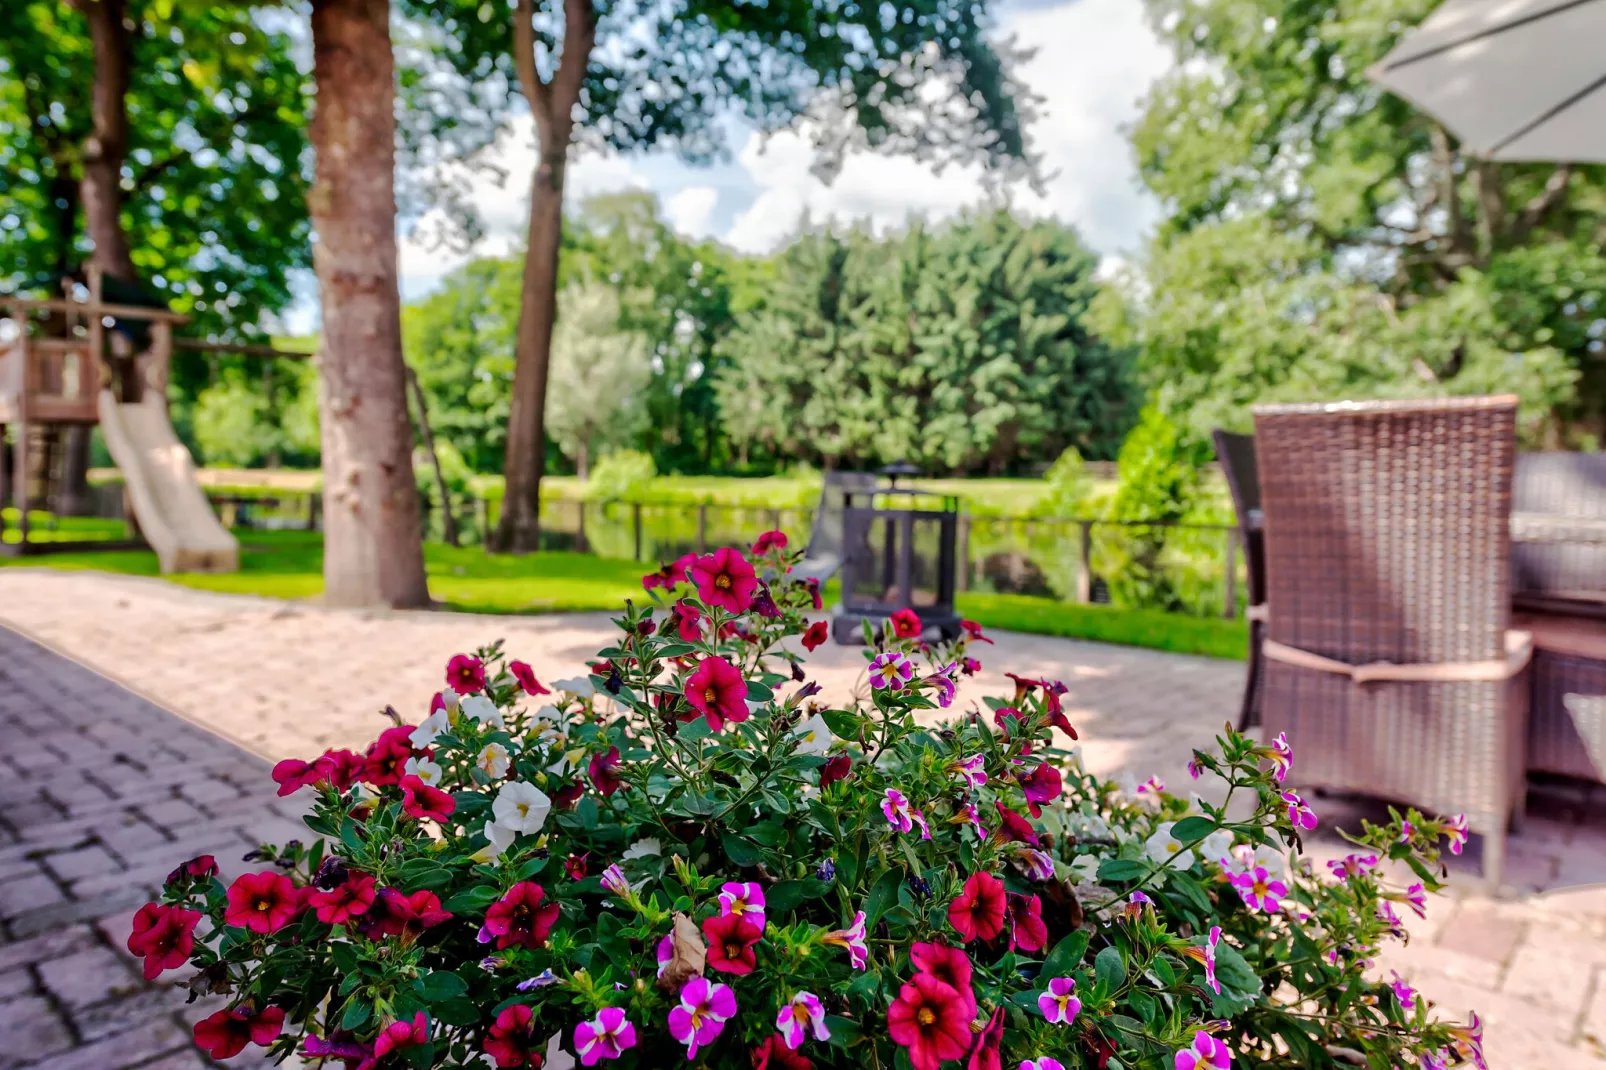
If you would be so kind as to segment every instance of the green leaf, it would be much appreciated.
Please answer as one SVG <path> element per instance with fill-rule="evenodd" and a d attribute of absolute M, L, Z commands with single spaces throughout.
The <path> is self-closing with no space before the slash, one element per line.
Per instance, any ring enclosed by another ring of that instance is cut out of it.
<path fill-rule="evenodd" d="M 544 870 L 550 859 L 549 857 L 537 857 L 525 862 L 518 871 L 518 877 L 520 881 L 531 879 Z"/>
<path fill-rule="evenodd" d="M 1041 970 L 1040 976 L 1045 979 L 1068 976 L 1074 968 L 1080 964 L 1085 953 L 1091 934 L 1085 930 L 1077 930 L 1062 938 L 1053 948 L 1045 958 Z"/>
<path fill-rule="evenodd" d="M 828 891 L 830 886 L 826 882 L 813 878 L 801 880 L 793 880 L 777 882 L 766 893 L 766 907 L 771 911 L 782 912 L 794 909 L 805 900 L 822 896 Z"/>
<path fill-rule="evenodd" d="M 1258 995 L 1261 988 L 1261 981 L 1238 950 L 1225 940 L 1217 944 L 1216 955 L 1216 976 L 1224 988 L 1252 996 Z"/>
<path fill-rule="evenodd" d="M 1208 916 L 1211 912 L 1211 905 L 1203 886 L 1189 874 L 1181 870 L 1171 869 L 1166 871 L 1166 882 L 1174 893 L 1185 900 L 1201 915 Z"/>
<path fill-rule="evenodd" d="M 1196 815 L 1184 818 L 1175 823 L 1171 831 L 1172 838 L 1184 843 L 1205 838 L 1217 828 L 1217 823 L 1208 817 Z"/>
<path fill-rule="evenodd" d="M 445 887 L 450 884 L 453 876 L 450 870 L 429 860 L 423 859 L 415 859 L 403 865 L 398 872 L 397 883 L 406 891 L 410 892 L 422 889 L 437 890 Z"/>
<path fill-rule="evenodd" d="M 363 1001 L 352 1001 L 347 1006 L 342 1018 L 342 1027 L 349 1030 L 358 1028 L 368 1021 L 372 1014 L 372 1005 Z"/>
<path fill-rule="evenodd" d="M 749 866 L 756 865 L 762 858 L 762 854 L 758 847 L 731 833 L 721 835 L 721 842 L 726 854 L 735 865 L 742 866 Z"/>
<path fill-rule="evenodd" d="M 854 740 L 858 738 L 863 721 L 861 717 L 848 711 L 831 709 L 822 712 L 821 716 L 836 738 L 847 740 Z"/>
<path fill-rule="evenodd" d="M 577 806 L 575 812 L 581 823 L 582 827 L 588 830 L 595 829 L 599 816 L 599 806 L 593 797 L 588 795 L 583 797 Z"/>
<path fill-rule="evenodd" d="M 1095 977 L 1105 984 L 1107 990 L 1112 992 L 1117 989 L 1125 982 L 1127 971 L 1118 948 L 1110 946 L 1101 950 L 1095 958 Z"/>
<path fill-rule="evenodd" d="M 903 883 L 900 872 L 895 869 L 889 869 L 881 874 L 872 888 L 865 905 L 866 923 L 867 930 L 875 926 L 882 916 L 897 900 L 898 892 Z"/>
<path fill-rule="evenodd" d="M 444 908 L 454 914 L 481 914 L 495 901 L 499 898 L 500 894 L 496 888 L 483 885 L 479 885 L 460 892 L 453 896 L 444 904 Z"/>
<path fill-rule="evenodd" d="M 1102 881 L 1126 881 L 1140 878 L 1149 872 L 1149 867 L 1146 863 L 1135 860 L 1121 859 L 1107 859 L 1099 867 L 1097 877 Z"/>
<path fill-rule="evenodd" d="M 844 1017 L 835 1015 L 826 1015 L 825 1023 L 830 1035 L 828 1043 L 841 1047 L 850 1047 L 863 1039 L 863 1030 L 859 1022 Z"/>
<path fill-rule="evenodd" d="M 457 1026 L 473 1026 L 479 1023 L 479 1008 L 468 999 L 456 998 L 432 1004 L 430 1009 L 433 1017 L 445 1024 Z"/>
<path fill-rule="evenodd" d="M 422 993 L 425 999 L 432 1003 L 451 999 L 463 995 L 468 989 L 467 983 L 457 974 L 451 971 L 437 970 L 427 974 L 421 979 Z"/>
<path fill-rule="evenodd" d="M 709 737 L 712 733 L 709 723 L 705 717 L 700 716 L 679 726 L 676 737 L 680 742 L 693 743 Z"/>
<path fill-rule="evenodd" d="M 747 697 L 749 701 L 763 703 L 773 699 L 774 693 L 769 687 L 755 680 L 749 680 L 747 687 Z"/>
<path fill-rule="evenodd" d="M 341 822 L 340 835 L 343 842 L 352 852 L 359 853 L 363 851 L 364 844 L 356 823 L 352 818 L 348 817 Z"/>

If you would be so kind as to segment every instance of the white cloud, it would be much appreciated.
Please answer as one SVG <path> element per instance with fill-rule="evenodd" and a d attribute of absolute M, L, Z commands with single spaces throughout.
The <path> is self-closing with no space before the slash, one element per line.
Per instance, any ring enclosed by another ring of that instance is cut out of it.
<path fill-rule="evenodd" d="M 695 238 L 705 238 L 713 235 L 713 215 L 719 203 L 720 191 L 711 186 L 700 185 L 685 188 L 667 198 L 664 202 L 664 213 L 670 225 L 683 234 Z"/>

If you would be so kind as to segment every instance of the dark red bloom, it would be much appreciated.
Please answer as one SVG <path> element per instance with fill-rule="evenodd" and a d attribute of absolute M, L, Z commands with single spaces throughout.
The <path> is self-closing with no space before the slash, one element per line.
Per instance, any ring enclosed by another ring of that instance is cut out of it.
<path fill-rule="evenodd" d="M 450 793 L 427 784 L 414 774 L 402 777 L 400 784 L 403 795 L 403 811 L 407 816 L 417 819 L 429 818 L 443 824 L 456 808 L 455 800 Z"/>
<path fill-rule="evenodd" d="M 1032 817 L 1041 817 L 1041 804 L 1051 802 L 1062 793 L 1062 778 L 1060 772 L 1053 766 L 1045 762 L 1040 764 L 1028 774 L 1019 777 Z"/>
<path fill-rule="evenodd" d="M 143 973 L 145 979 L 152 980 L 165 970 L 184 966 L 194 946 L 193 933 L 202 915 L 197 911 L 150 902 L 141 907 L 133 918 L 133 930 L 127 942 L 128 951 L 144 958 Z"/>
<path fill-rule="evenodd" d="M 483 1043 L 483 1050 L 494 1059 L 499 1069 L 523 1066 L 528 1062 L 537 1066 L 542 1062 L 542 1056 L 534 1051 L 535 1039 L 532 1034 L 533 1010 L 524 1004 L 514 1004 L 503 1009 L 498 1015 Z"/>
<path fill-rule="evenodd" d="M 321 757 L 310 763 L 299 759 L 286 759 L 276 763 L 270 774 L 273 780 L 279 785 L 277 795 L 281 797 L 288 796 L 306 786 L 330 779 L 332 772 L 332 764 L 325 758 Z"/>
<path fill-rule="evenodd" d="M 726 547 L 696 560 L 687 570 L 688 578 L 697 586 L 699 599 L 707 606 L 722 608 L 733 614 L 745 613 L 751 605 L 757 582 L 755 571 L 737 550 Z"/>
<path fill-rule="evenodd" d="M 1019 703 L 1034 690 L 1045 685 L 1045 681 L 1034 678 L 1023 677 L 1006 671 L 1005 675 L 1015 683 L 1016 687 L 1014 701 Z"/>
<path fill-rule="evenodd" d="M 326 751 L 319 760 L 329 764 L 329 781 L 336 790 L 343 793 L 351 788 L 362 776 L 365 766 L 365 758 L 348 749 Z"/>
<path fill-rule="evenodd" d="M 609 796 L 624 786 L 623 780 L 617 776 L 616 771 L 621 762 L 621 756 L 617 747 L 612 747 L 604 754 L 593 754 L 589 761 L 588 772 L 593 785 L 605 796 Z"/>
<path fill-rule="evenodd" d="M 745 721 L 749 715 L 747 703 L 747 683 L 740 670 L 721 657 L 712 656 L 702 660 L 686 682 L 685 695 L 689 703 L 706 717 L 712 731 L 720 732 L 725 723 Z"/>
<path fill-rule="evenodd" d="M 418 1011 L 410 1022 L 401 1020 L 393 1021 L 380 1031 L 375 1039 L 373 1054 L 376 1059 L 381 1059 L 392 1051 L 424 1044 L 428 1039 L 430 1023 L 426 1012 Z"/>
<path fill-rule="evenodd" d="M 1004 706 L 995 710 L 994 717 L 995 724 L 1007 734 L 1011 735 L 1020 730 L 1025 718 L 1019 709 L 1009 706 Z"/>
<path fill-rule="evenodd" d="M 789 541 L 788 536 L 781 530 L 772 530 L 763 533 L 753 544 L 751 552 L 753 557 L 761 557 L 773 550 L 783 550 L 787 548 Z"/>
<path fill-rule="evenodd" d="M 415 938 L 426 930 L 450 920 L 454 915 L 442 908 L 439 898 L 433 892 L 421 890 L 408 895 L 393 887 L 387 887 L 380 890 L 368 915 L 369 928 L 368 933 L 373 938 L 391 936 Z"/>
<path fill-rule="evenodd" d="M 1027 896 L 1011 893 L 1008 897 L 1008 908 L 1011 927 L 1011 947 L 1030 952 L 1042 949 L 1047 940 L 1047 928 L 1041 916 L 1041 899 L 1036 895 Z"/>
<path fill-rule="evenodd" d="M 349 1070 L 365 1060 L 370 1060 L 372 1055 L 371 1045 L 366 1045 L 355 1040 L 349 1033 L 338 1031 L 326 1039 L 309 1033 L 303 1038 L 303 1052 L 307 1057 L 315 1059 L 341 1059 Z"/>
<path fill-rule="evenodd" d="M 551 694 L 550 689 L 542 685 L 536 677 L 530 665 L 522 661 L 512 660 L 507 667 L 525 693 L 532 696 Z"/>
<path fill-rule="evenodd" d="M 960 625 L 968 640 L 993 644 L 993 640 L 983 635 L 982 627 L 979 623 L 969 620 L 961 620 Z"/>
<path fill-rule="evenodd" d="M 663 564 L 656 572 L 645 575 L 642 579 L 643 588 L 649 591 L 657 587 L 661 587 L 667 590 L 686 580 L 686 571 L 688 564 L 696 558 L 688 553 L 675 562 Z"/>
<path fill-rule="evenodd" d="M 415 753 L 409 741 L 415 727 L 408 725 L 400 725 L 385 730 L 367 750 L 363 765 L 362 779 L 372 786 L 380 787 L 397 785 L 404 774 L 405 761 Z"/>
<path fill-rule="evenodd" d="M 762 938 L 762 930 L 739 914 L 716 915 L 703 920 L 702 927 L 706 950 L 706 964 L 715 969 L 738 975 L 750 974 L 756 967 L 756 956 L 752 947 Z"/>
<path fill-rule="evenodd" d="M 213 855 L 208 854 L 199 856 L 177 867 L 169 873 L 165 880 L 165 884 L 172 885 L 186 879 L 205 879 L 218 874 L 218 867 Z"/>
<path fill-rule="evenodd" d="M 825 621 L 816 621 L 809 626 L 802 636 L 802 644 L 806 650 L 812 652 L 827 641 L 830 635 L 829 623 Z"/>
<path fill-rule="evenodd" d="M 448 686 L 460 695 L 470 694 L 482 690 L 486 684 L 484 666 L 480 659 L 471 655 L 457 654 L 450 659 L 446 670 L 445 681 Z"/>
<path fill-rule="evenodd" d="M 332 925 L 347 925 L 353 918 L 367 913 L 374 903 L 377 893 L 376 882 L 373 876 L 361 873 L 353 873 L 341 884 L 327 891 L 312 890 L 308 898 L 308 905 L 314 910 L 319 921 Z"/>
<path fill-rule="evenodd" d="M 852 765 L 852 758 L 846 754 L 840 754 L 827 760 L 820 772 L 820 787 L 823 788 L 847 777 L 851 771 Z"/>
<path fill-rule="evenodd" d="M 485 921 L 485 930 L 497 939 L 497 949 L 518 946 L 533 950 L 539 948 L 546 939 L 561 910 L 556 902 L 544 902 L 545 892 L 541 885 L 528 881 L 521 881 L 515 885 L 488 909 Z"/>
<path fill-rule="evenodd" d="M 967 879 L 961 892 L 948 906 L 948 916 L 950 923 L 959 934 L 962 942 L 978 939 L 991 942 L 1003 931 L 1006 912 L 1006 894 L 1002 882 L 990 873 L 976 872 Z"/>
<path fill-rule="evenodd" d="M 1077 731 L 1064 714 L 1061 699 L 1062 695 L 1068 693 L 1068 688 L 1063 682 L 1057 681 L 1045 682 L 1045 696 L 1044 701 L 1049 723 L 1063 731 L 1074 740 L 1079 738 Z"/>
<path fill-rule="evenodd" d="M 228 889 L 225 921 L 228 925 L 246 928 L 260 934 L 272 933 L 293 920 L 302 905 L 294 885 L 286 875 L 269 871 L 240 875 Z"/>
<path fill-rule="evenodd" d="M 663 623 L 662 630 L 666 631 L 673 627 L 680 639 L 685 642 L 697 642 L 701 640 L 701 626 L 702 614 L 699 609 L 680 599 L 670 607 L 670 613 Z"/>
<path fill-rule="evenodd" d="M 888 1032 L 893 1040 L 905 1049 L 914 1070 L 937 1070 L 942 1062 L 962 1057 L 970 1049 L 972 1038 L 970 1023 L 976 1008 L 950 986 L 926 974 L 916 974 L 910 982 L 903 984 L 887 1015 Z"/>
<path fill-rule="evenodd" d="M 565 858 L 563 865 L 566 873 L 571 879 L 578 880 L 584 879 L 589 870 L 588 860 L 589 852 L 578 854 L 571 854 Z"/>
<path fill-rule="evenodd" d="M 972 1017 L 975 1012 L 976 1002 L 972 985 L 973 967 L 968 955 L 962 950 L 940 942 L 928 943 L 914 943 L 911 949 L 911 963 L 918 972 L 934 977 L 969 999 Z"/>
<path fill-rule="evenodd" d="M 1002 802 L 995 800 L 995 804 L 1001 820 L 1001 824 L 995 835 L 1001 842 L 1023 842 L 1035 847 L 1040 845 L 1040 836 L 1028 820 L 1017 812 L 1004 806 Z"/>
<path fill-rule="evenodd" d="M 890 620 L 893 626 L 895 636 L 906 639 L 919 637 L 923 629 L 922 623 L 917 613 L 912 608 L 903 608 L 891 613 Z"/>
<path fill-rule="evenodd" d="M 225 1060 L 239 1054 L 250 1042 L 264 1047 L 272 1043 L 282 1032 L 285 1013 L 280 1007 L 268 1007 L 256 1015 L 244 1007 L 219 1011 L 193 1026 L 193 1035 L 197 1046 L 214 1059 Z"/>
<path fill-rule="evenodd" d="M 967 676 L 971 676 L 980 671 L 982 666 L 979 660 L 968 656 L 962 659 L 961 666 L 961 672 Z"/>
<path fill-rule="evenodd" d="M 1000 1007 L 995 1010 L 983 1032 L 976 1038 L 966 1070 L 1002 1070 L 1002 1062 L 1000 1050 L 1004 1026 L 1004 1009 Z"/>
<path fill-rule="evenodd" d="M 771 1066 L 778 1070 L 812 1070 L 813 1065 L 810 1059 L 787 1046 L 785 1038 L 777 1034 L 772 1034 L 764 1043 L 750 1052 L 753 1070 L 770 1070 Z"/>
<path fill-rule="evenodd" d="M 752 603 L 752 609 L 758 616 L 766 618 L 779 618 L 782 614 L 774 599 L 768 586 L 761 583 Z"/>
<path fill-rule="evenodd" d="M 584 786 L 577 782 L 563 784 L 550 794 L 555 809 L 566 810 L 574 808 L 584 793 Z"/>

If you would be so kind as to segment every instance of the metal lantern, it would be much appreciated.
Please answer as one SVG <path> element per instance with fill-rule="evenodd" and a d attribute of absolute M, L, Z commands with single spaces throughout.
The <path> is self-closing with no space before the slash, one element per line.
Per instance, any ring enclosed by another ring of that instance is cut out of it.
<path fill-rule="evenodd" d="M 868 487 L 844 489 L 842 511 L 841 603 L 834 608 L 832 633 L 838 644 L 851 645 L 863 642 L 863 622 L 878 625 L 900 609 L 911 608 L 919 615 L 926 635 L 954 639 L 960 634 L 959 617 L 954 608 L 957 568 L 958 498 L 899 485 L 899 479 L 920 474 L 911 464 L 894 464 L 880 470 L 881 480 Z"/>

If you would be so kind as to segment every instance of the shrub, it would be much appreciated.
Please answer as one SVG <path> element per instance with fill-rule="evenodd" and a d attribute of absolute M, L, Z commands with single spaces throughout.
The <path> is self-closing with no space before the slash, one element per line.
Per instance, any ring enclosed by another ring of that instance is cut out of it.
<path fill-rule="evenodd" d="M 644 452 L 632 450 L 616 450 L 603 457 L 591 471 L 584 489 L 585 496 L 592 500 L 642 500 L 648 497 L 657 472 L 652 456 Z"/>
<path fill-rule="evenodd" d="M 1481 1056 L 1478 1027 L 1441 1022 L 1411 988 L 1367 979 L 1364 967 L 1383 941 L 1401 934 L 1397 910 L 1426 908 L 1443 837 L 1459 852 L 1466 824 L 1408 813 L 1354 837 L 1355 851 L 1328 876 L 1289 854 L 1317 818 L 1281 781 L 1294 757 L 1283 739 L 1264 745 L 1228 729 L 1191 767 L 1222 803 L 1187 802 L 1154 781 L 1121 787 L 1082 770 L 1054 681 L 1017 678 L 1015 690 L 943 722 L 984 638 L 973 624 L 955 645 L 873 635 L 860 700 L 845 706 L 822 702 L 802 656 L 825 639 L 811 587 L 786 575 L 795 556 L 767 535 L 750 560 L 732 549 L 671 564 L 643 579 L 653 604 L 626 606 L 617 639 L 582 676 L 545 685 L 497 645 L 454 658 L 426 720 L 387 728 L 363 755 L 341 750 L 274 768 L 281 794 L 312 792 L 311 844 L 262 849 L 269 866 L 224 886 L 208 857 L 175 870 L 160 901 L 140 910 L 130 944 L 152 976 L 190 960 L 192 990 L 226 995 L 228 1005 L 196 1026 L 197 1041 L 218 1058 L 254 1045 L 367 1067 L 551 1066 L 613 1062 L 622 1067 L 828 1067 L 1225 1068 L 1231 1060 L 1275 1066 L 1435 1067 Z"/>

